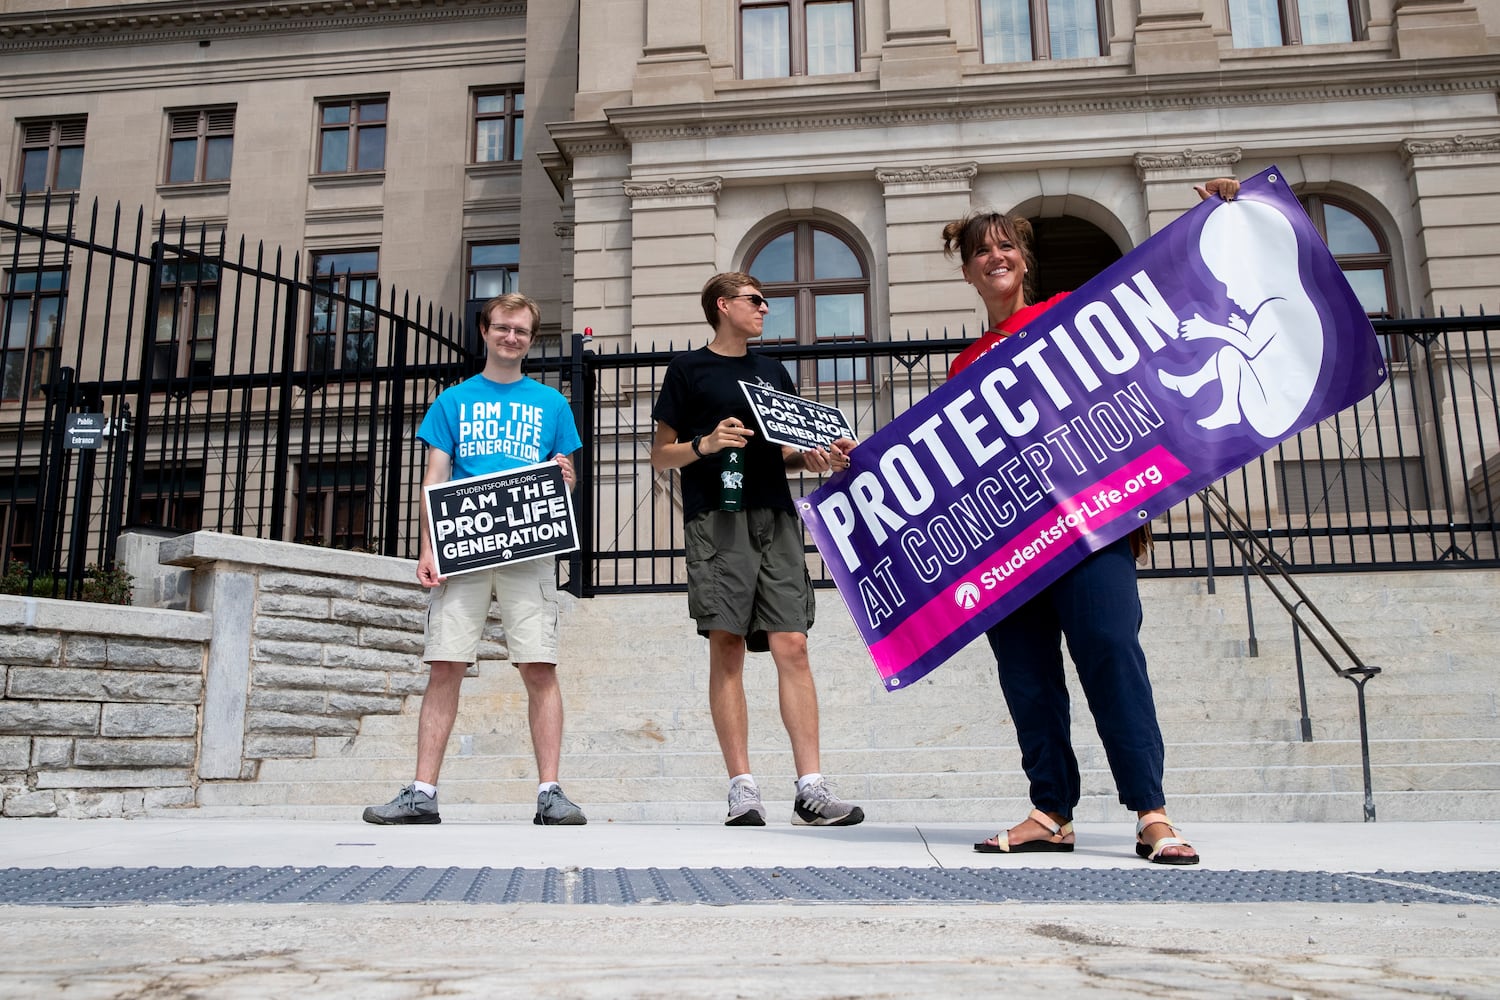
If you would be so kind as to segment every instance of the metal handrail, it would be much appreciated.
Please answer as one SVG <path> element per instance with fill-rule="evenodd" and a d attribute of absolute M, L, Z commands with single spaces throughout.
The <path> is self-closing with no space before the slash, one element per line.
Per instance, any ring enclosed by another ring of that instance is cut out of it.
<path fill-rule="evenodd" d="M 1367 682 L 1382 671 L 1380 667 L 1366 664 L 1286 570 L 1281 559 L 1250 527 L 1217 487 L 1211 486 L 1200 492 L 1206 515 L 1221 527 L 1225 537 L 1240 554 L 1243 567 L 1247 613 L 1250 607 L 1249 573 L 1253 571 L 1291 617 L 1301 712 L 1302 741 L 1312 742 L 1312 731 L 1308 710 L 1301 638 L 1305 632 L 1310 643 L 1337 676 L 1350 680 L 1356 686 L 1364 791 L 1364 818 L 1367 823 L 1375 821 L 1365 690 Z M 1312 616 L 1342 657 L 1344 663 L 1303 617 L 1304 610 Z M 1254 656 L 1257 649 L 1252 616 L 1250 646 Z M 1295 602 L 1283 589 L 1295 594 Z"/>

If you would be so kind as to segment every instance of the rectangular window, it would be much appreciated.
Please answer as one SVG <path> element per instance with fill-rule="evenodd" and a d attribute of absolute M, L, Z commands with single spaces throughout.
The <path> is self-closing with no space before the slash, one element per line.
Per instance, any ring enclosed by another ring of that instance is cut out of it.
<path fill-rule="evenodd" d="M 87 117 L 79 117 L 21 123 L 21 160 L 17 172 L 24 190 L 31 193 L 47 191 L 77 191 L 80 185 Z"/>
<path fill-rule="evenodd" d="M 54 269 L 11 271 L 4 287 L 3 312 L 0 316 L 0 400 L 12 401 L 40 397 L 43 389 L 51 380 L 59 346 L 60 326 L 64 311 L 67 283 L 67 269 Z"/>
<path fill-rule="evenodd" d="M 0 540 L 6 565 L 0 569 L 8 568 L 10 562 L 18 562 L 28 565 L 33 556 L 37 535 L 38 515 L 39 477 L 36 472 L 23 472 L 13 476 L 11 470 L 0 471 Z"/>
<path fill-rule="evenodd" d="M 201 378 L 213 375 L 219 293 L 220 265 L 206 262 L 177 261 L 164 264 L 157 303 L 155 343 L 153 351 L 153 378 L 160 379 L 187 377 Z"/>
<path fill-rule="evenodd" d="M 516 161 L 521 159 L 523 144 L 523 128 L 524 94 L 516 89 L 476 93 L 474 105 L 474 138 L 473 159 L 474 163 Z"/>
<path fill-rule="evenodd" d="M 169 116 L 169 129 L 166 174 L 166 183 L 186 183 L 229 180 L 232 162 L 236 108 L 230 107 L 171 112 Z"/>
<path fill-rule="evenodd" d="M 741 73 L 743 79 L 768 79 L 791 76 L 851 73 L 857 70 L 857 47 L 856 14 L 853 0 L 782 0 L 768 3 L 743 0 L 740 5 Z"/>
<path fill-rule="evenodd" d="M 319 103 L 319 149 L 318 172 L 325 174 L 384 170 L 388 101 L 383 97 L 323 102 Z"/>
<path fill-rule="evenodd" d="M 367 468 L 362 463 L 311 464 L 301 469 L 299 497 L 297 542 L 364 551 L 368 545 L 368 514 L 370 503 Z"/>
<path fill-rule="evenodd" d="M 182 468 L 149 468 L 144 470 L 137 499 L 131 510 L 129 523 L 133 526 L 152 526 L 185 532 L 198 531 L 202 526 L 204 471 L 201 465 Z"/>
<path fill-rule="evenodd" d="M 980 26 L 984 61 L 991 64 L 1096 57 L 1103 54 L 1100 38 L 1100 28 L 1103 18 L 1099 0 L 980 0 Z"/>
<path fill-rule="evenodd" d="M 1305 44 L 1324 44 L 1348 42 L 1355 39 L 1356 15 L 1350 0 L 1228 0 L 1233 42 L 1236 48 L 1278 47 Z"/>
<path fill-rule="evenodd" d="M 512 241 L 471 244 L 469 249 L 467 269 L 468 298 L 484 301 L 496 296 L 519 291 L 519 243 Z"/>
<path fill-rule="evenodd" d="M 379 252 L 374 249 L 313 254 L 311 267 L 315 291 L 310 325 L 309 368 L 354 370 L 373 367 L 376 357 Z"/>
<path fill-rule="evenodd" d="M 1368 460 L 1284 460 L 1276 463 L 1278 505 L 1283 516 L 1294 518 L 1392 513 L 1427 509 L 1430 502 L 1427 485 L 1419 458 L 1391 458 Z"/>

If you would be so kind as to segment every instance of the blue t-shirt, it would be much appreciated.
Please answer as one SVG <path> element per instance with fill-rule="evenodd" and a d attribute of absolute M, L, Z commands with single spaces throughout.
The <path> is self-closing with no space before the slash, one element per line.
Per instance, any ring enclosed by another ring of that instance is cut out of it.
<path fill-rule="evenodd" d="M 543 463 L 559 453 L 570 454 L 582 445 L 569 404 L 561 393 L 526 376 L 512 383 L 497 383 L 479 374 L 442 392 L 429 408 L 416 435 L 424 442 L 453 458 L 453 479 L 462 479 Z"/>

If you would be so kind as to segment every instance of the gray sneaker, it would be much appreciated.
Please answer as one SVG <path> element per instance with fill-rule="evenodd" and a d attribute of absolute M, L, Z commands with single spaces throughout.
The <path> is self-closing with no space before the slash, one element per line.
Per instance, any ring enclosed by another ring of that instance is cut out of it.
<path fill-rule="evenodd" d="M 382 825 L 422 824 L 437 824 L 441 822 L 436 798 L 416 789 L 410 784 L 400 791 L 396 797 L 387 804 L 365 808 L 362 819 L 368 823 Z"/>
<path fill-rule="evenodd" d="M 581 809 L 566 797 L 560 788 L 553 786 L 538 796 L 536 813 L 533 821 L 535 825 L 585 825 L 587 821 Z"/>
<path fill-rule="evenodd" d="M 728 812 L 724 826 L 754 826 L 758 827 L 766 825 L 766 813 L 758 787 L 751 782 L 731 782 L 728 795 Z"/>
<path fill-rule="evenodd" d="M 853 826 L 863 821 L 864 815 L 861 808 L 843 801 L 834 794 L 825 781 L 819 780 L 798 791 L 795 798 L 793 824 L 809 826 Z"/>

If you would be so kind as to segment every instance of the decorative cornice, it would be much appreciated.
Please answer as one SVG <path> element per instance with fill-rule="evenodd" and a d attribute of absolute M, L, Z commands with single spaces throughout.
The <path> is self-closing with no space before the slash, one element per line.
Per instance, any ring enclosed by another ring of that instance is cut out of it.
<path fill-rule="evenodd" d="M 250 33 L 343 29 L 510 16 L 525 18 L 525 0 L 292 0 L 196 2 L 189 0 L 155 2 L 30 10 L 0 15 L 0 52 L 207 39 Z"/>
<path fill-rule="evenodd" d="M 1500 150 L 1500 134 L 1495 134 L 1480 136 L 1468 136 L 1461 133 L 1449 138 L 1430 140 L 1407 139 L 1400 144 L 1401 152 L 1408 158 L 1424 155 L 1447 155 L 1469 153 L 1486 153 Z"/>
<path fill-rule="evenodd" d="M 1150 171 L 1193 169 L 1198 170 L 1232 167 L 1241 160 L 1242 153 L 1238 146 L 1214 150 L 1197 150 L 1190 148 L 1175 152 L 1161 153 L 1136 153 L 1134 160 L 1138 174 L 1143 180 Z"/>
<path fill-rule="evenodd" d="M 679 180 L 675 178 L 650 182 L 626 181 L 621 182 L 624 193 L 632 199 L 659 198 L 669 197 L 688 198 L 707 196 L 716 196 L 722 188 L 722 178 L 717 176 L 691 180 Z"/>
<path fill-rule="evenodd" d="M 1078 79 L 1047 87 L 968 85 L 929 96 L 920 92 L 803 94 L 791 99 L 779 94 L 776 100 L 741 96 L 690 106 L 691 114 L 676 106 L 607 108 L 607 129 L 628 144 L 858 129 L 890 129 L 915 126 L 1205 110 L 1237 111 L 1268 106 L 1348 101 L 1403 100 L 1458 94 L 1492 94 L 1500 89 L 1500 74 L 1495 57 L 1462 60 L 1462 64 L 1340 67 L 1340 77 L 1327 83 L 1299 69 L 1291 81 L 1284 70 L 1244 73 L 1232 84 L 1216 74 L 1214 86 L 1205 86 L 1195 78 L 1177 89 L 1162 89 L 1160 81 L 1118 76 Z M 550 133 L 566 156 L 590 153 L 581 147 L 603 140 L 596 121 L 593 129 L 575 135 L 553 128 Z M 1285 82 L 1266 80 L 1267 76 L 1281 76 Z"/>
<path fill-rule="evenodd" d="M 912 167 L 876 168 L 876 178 L 887 187 L 901 185 L 919 185 L 931 187 L 952 185 L 956 183 L 967 186 L 978 173 L 978 165 L 975 161 L 963 164 L 923 165 Z"/>

